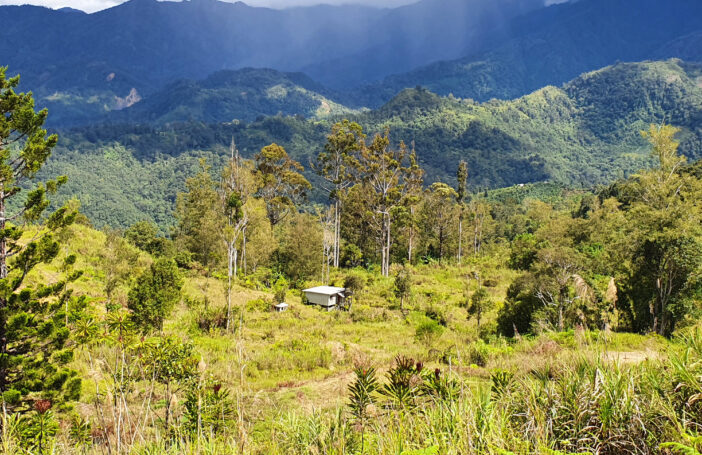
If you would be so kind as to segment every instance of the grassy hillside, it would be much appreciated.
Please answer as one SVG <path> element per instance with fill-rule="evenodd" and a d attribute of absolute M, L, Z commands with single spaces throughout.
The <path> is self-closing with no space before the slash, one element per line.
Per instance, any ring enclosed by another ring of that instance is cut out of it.
<path fill-rule="evenodd" d="M 414 142 L 421 164 L 427 172 L 427 181 L 453 181 L 458 162 L 463 159 L 469 163 L 469 182 L 473 188 L 492 188 L 544 181 L 570 186 L 587 186 L 608 182 L 650 164 L 649 152 L 638 132 L 652 122 L 666 122 L 683 127 L 681 151 L 692 160 L 702 157 L 702 90 L 700 65 L 671 61 L 616 65 L 583 75 L 560 88 L 548 87 L 513 101 L 491 101 L 483 104 L 451 97 L 443 98 L 425 90 L 407 89 L 378 110 L 348 116 L 360 123 L 369 134 L 390 128 L 392 141 Z M 117 125 L 94 126 L 63 133 L 55 157 L 46 169 L 50 175 L 67 174 L 70 179 L 62 194 L 65 199 L 75 194 L 82 200 L 84 210 L 97 225 L 127 226 L 140 219 L 153 220 L 163 227 L 169 224 L 176 194 L 184 189 L 184 179 L 195 170 L 199 158 L 204 157 L 217 169 L 227 153 L 233 137 L 244 156 L 250 157 L 263 147 L 273 142 L 283 145 L 293 157 L 306 166 L 322 149 L 333 118 L 309 121 L 298 117 L 274 116 L 248 123 L 240 122 L 211 124 L 183 123 L 160 127 Z M 325 196 L 318 192 L 312 198 L 321 201 Z M 307 176 L 314 181 L 314 176 L 308 169 Z"/>
<path fill-rule="evenodd" d="M 288 295 L 289 312 L 271 313 L 272 290 L 254 280 L 242 280 L 234 287 L 234 306 L 244 311 L 243 329 L 233 334 L 202 327 L 203 316 L 223 309 L 225 302 L 221 279 L 203 277 L 197 270 L 188 271 L 183 299 L 167 320 L 158 338 L 142 340 L 142 344 L 171 336 L 192 346 L 199 361 L 199 374 L 232 395 L 222 395 L 232 403 L 232 425 L 223 433 L 204 434 L 196 441 L 179 432 L 173 440 L 162 430 L 163 420 L 149 420 L 164 413 L 166 390 L 141 376 L 138 369 L 128 370 L 130 389 L 120 393 L 119 361 L 139 362 L 131 350 L 124 354 L 121 337 L 108 335 L 81 347 L 71 365 L 85 378 L 82 397 L 74 409 L 84 422 L 92 422 L 92 436 L 82 440 L 80 430 L 63 431 L 49 443 L 52 453 L 97 453 L 117 430 L 131 444 L 130 453 L 219 453 L 282 454 L 337 453 L 335 449 L 360 450 L 360 430 L 350 415 L 348 386 L 354 381 L 354 365 L 373 365 L 384 384 L 399 355 L 420 361 L 427 378 L 441 375 L 452 395 L 424 400 L 400 413 L 390 401 L 372 408 L 371 422 L 364 430 L 364 453 L 439 453 L 452 454 L 485 453 L 483 447 L 502 447 L 518 453 L 553 453 L 548 446 L 559 433 L 558 447 L 587 447 L 594 440 L 605 440 L 606 447 L 654 447 L 661 442 L 681 440 L 673 411 L 666 422 L 655 422 L 662 406 L 653 393 L 686 371 L 699 371 L 699 335 L 668 341 L 659 337 L 577 330 L 515 339 L 491 338 L 486 342 L 479 336 L 490 330 L 507 291 L 507 284 L 520 274 L 504 267 L 508 249 L 498 247 L 487 254 L 471 258 L 463 266 L 431 264 L 412 267 L 413 295 L 402 312 L 392 292 L 392 279 L 378 277 L 375 272 L 357 269 L 333 275 L 331 284 L 341 284 L 344 275 L 354 274 L 367 283 L 355 297 L 351 313 L 326 311 L 302 304 L 296 291 Z M 60 258 L 77 253 L 76 268 L 86 273 L 71 285 L 77 295 L 88 295 L 94 318 L 103 320 L 107 302 L 123 305 L 134 278 L 150 264 L 153 258 L 127 244 L 110 244 L 106 234 L 77 224 L 60 234 L 65 243 Z M 497 307 L 483 317 L 488 331 L 478 329 L 463 305 L 464 292 L 473 293 L 479 285 L 474 276 L 482 276 Z M 118 258 L 131 257 L 128 277 L 107 297 L 104 290 L 106 276 L 114 270 Z M 177 387 L 170 409 L 178 426 L 187 425 L 188 386 Z M 50 264 L 33 271 L 29 282 L 55 282 L 61 270 Z M 598 431 L 589 439 L 573 439 L 575 419 L 582 419 Z M 7 453 L 17 453 L 14 424 L 10 424 L 2 444 Z M 616 420 L 607 425 L 607 409 L 617 412 Z M 123 398 L 118 404 L 108 399 L 113 393 Z M 650 431 L 647 438 L 637 438 L 638 431 Z M 534 421 L 519 416 L 532 411 Z"/>

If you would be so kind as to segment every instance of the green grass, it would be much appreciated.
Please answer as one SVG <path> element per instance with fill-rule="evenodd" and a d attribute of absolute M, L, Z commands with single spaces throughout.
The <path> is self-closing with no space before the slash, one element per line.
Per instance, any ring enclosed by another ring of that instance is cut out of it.
<path fill-rule="evenodd" d="M 356 295 L 351 312 L 326 312 L 314 306 L 302 306 L 298 292 L 288 292 L 289 312 L 268 312 L 265 305 L 251 306 L 251 301 L 273 299 L 272 291 L 234 286 L 233 305 L 237 312 L 244 308 L 243 328 L 232 333 L 200 330 L 197 323 L 202 307 L 180 303 L 167 320 L 163 332 L 193 343 L 203 376 L 211 377 L 233 393 L 242 419 L 225 434 L 192 440 L 187 437 L 168 443 L 159 420 L 150 420 L 138 438 L 128 444 L 130 453 L 237 453 L 256 454 L 359 453 L 359 430 L 347 411 L 347 386 L 353 381 L 355 364 L 375 365 L 381 382 L 399 354 L 423 362 L 426 371 L 440 370 L 461 385 L 458 399 L 444 404 L 424 400 L 418 409 L 404 414 L 378 406 L 364 435 L 365 453 L 384 454 L 415 453 L 436 446 L 440 454 L 501 453 L 531 453 L 582 452 L 597 441 L 641 442 L 647 450 L 666 440 L 677 441 L 692 417 L 679 412 L 683 392 L 689 396 L 700 386 L 694 373 L 701 363 L 697 352 L 681 358 L 690 342 L 641 335 L 580 330 L 524 337 L 514 340 L 492 337 L 480 339 L 475 319 L 469 319 L 463 301 L 479 286 L 475 276 L 492 281 L 488 294 L 499 306 L 516 272 L 504 268 L 506 252 L 497 247 L 488 257 L 469 257 L 462 266 L 435 263 L 412 267 L 412 296 L 401 311 L 392 291 L 393 280 L 361 269 L 336 274 L 331 281 L 341 284 L 347 273 L 361 275 L 368 286 Z M 112 365 L 119 360 L 119 343 L 106 339 L 79 350 L 73 365 L 85 379 L 82 397 L 74 410 L 97 428 L 116 419 L 107 398 L 115 387 Z M 104 282 L 109 256 L 105 248 L 106 234 L 78 224 L 62 234 L 67 239 L 61 255 L 78 254 L 77 268 L 86 272 L 73 286 L 75 293 L 89 295 L 97 318 L 104 318 Z M 190 302 L 207 298 L 210 308 L 225 307 L 224 281 L 191 271 L 186 272 L 184 292 Z M 147 383 L 138 379 L 124 399 L 134 421 L 143 421 Z M 577 406 L 600 431 L 591 442 L 577 442 Z M 54 281 L 60 276 L 60 258 L 53 264 L 40 266 L 29 281 Z M 496 371 L 510 379 L 510 387 L 499 400 L 489 391 Z M 75 453 L 64 430 L 56 440 L 55 453 Z M 164 414 L 163 389 L 156 388 L 152 413 L 157 419 Z M 129 280 L 116 289 L 114 300 L 125 304 Z M 184 391 L 175 392 L 174 416 L 182 415 Z M 152 259 L 140 252 L 133 271 L 137 275 Z M 671 388 L 684 379 L 691 387 L 675 393 Z M 654 435 L 647 439 L 636 432 L 645 427 Z M 484 317 L 484 325 L 494 322 L 495 310 Z M 87 453 L 100 453 L 98 444 L 89 447 Z M 605 403 L 615 414 L 604 416 Z"/>

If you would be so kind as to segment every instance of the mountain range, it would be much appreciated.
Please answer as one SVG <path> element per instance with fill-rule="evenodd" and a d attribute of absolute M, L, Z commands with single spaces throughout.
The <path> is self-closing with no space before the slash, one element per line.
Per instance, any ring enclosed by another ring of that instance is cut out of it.
<path fill-rule="evenodd" d="M 282 113 L 312 116 L 350 109 L 379 107 L 405 88 L 423 86 L 438 94 L 481 100 L 517 98 L 549 84 L 560 85 L 583 73 L 622 61 L 658 60 L 675 57 L 690 61 L 702 61 L 702 3 L 696 0 L 582 0 L 545 6 L 544 0 L 423 0 L 411 5 L 390 9 L 361 6 L 315 6 L 276 10 L 216 1 L 158 2 L 154 0 L 134 0 L 94 14 L 29 6 L 0 6 L 0 62 L 23 76 L 23 86 L 34 91 L 40 105 L 50 107 L 54 127 L 131 119 L 154 121 L 182 120 L 191 115 L 175 114 L 171 117 L 164 110 L 195 94 L 211 100 L 217 91 L 237 106 L 191 116 L 207 121 L 226 121 Z M 311 80 L 299 76 L 282 76 L 301 88 L 272 95 L 273 101 L 250 102 L 241 97 L 261 90 L 260 79 L 270 81 L 270 71 L 262 77 L 251 71 L 234 76 L 235 83 L 221 72 L 264 67 L 284 73 L 305 73 Z M 110 114 L 143 103 L 133 114 Z"/>
<path fill-rule="evenodd" d="M 546 181 L 568 187 L 588 187 L 604 184 L 653 164 L 649 148 L 639 133 L 651 123 L 667 122 L 682 127 L 680 150 L 692 161 L 702 158 L 702 64 L 670 60 L 656 62 L 622 63 L 584 74 L 560 87 L 548 86 L 516 100 L 483 102 L 439 96 L 423 88 L 405 89 L 379 109 L 343 115 L 361 124 L 369 135 L 389 129 L 394 146 L 402 140 L 415 146 L 428 183 L 438 181 L 453 182 L 459 160 L 468 161 L 470 188 L 475 190 Z M 176 194 L 184 189 L 184 181 L 197 170 L 203 157 L 216 173 L 229 155 L 229 146 L 233 138 L 242 154 L 249 158 L 273 141 L 285 147 L 289 154 L 307 167 L 307 177 L 316 183 L 309 164 L 322 149 L 332 123 L 339 118 L 307 119 L 301 116 L 274 115 L 260 117 L 252 122 L 174 122 L 157 125 L 126 123 L 93 125 L 62 132 L 55 154 L 45 168 L 46 176 L 65 174 L 70 178 L 59 200 L 78 195 L 84 211 L 96 225 L 128 226 L 142 219 L 153 220 L 165 229 L 171 223 Z M 311 201 L 324 202 L 327 195 L 314 191 Z"/>

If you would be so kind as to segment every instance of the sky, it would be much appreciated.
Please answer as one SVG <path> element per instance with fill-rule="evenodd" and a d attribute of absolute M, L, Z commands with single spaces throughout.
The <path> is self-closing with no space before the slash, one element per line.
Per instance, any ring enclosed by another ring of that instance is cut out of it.
<path fill-rule="evenodd" d="M 311 5 L 323 3 L 330 4 L 342 4 L 346 3 L 361 4 L 380 6 L 397 6 L 416 2 L 418 0 L 242 0 L 246 3 L 252 6 L 263 6 L 277 8 L 281 8 L 293 6 L 298 6 Z M 112 7 L 124 2 L 121 0 L 0 0 L 0 5 L 6 5 L 29 4 L 44 6 L 55 9 L 65 7 L 69 7 L 82 10 L 88 12 L 93 12 Z"/>

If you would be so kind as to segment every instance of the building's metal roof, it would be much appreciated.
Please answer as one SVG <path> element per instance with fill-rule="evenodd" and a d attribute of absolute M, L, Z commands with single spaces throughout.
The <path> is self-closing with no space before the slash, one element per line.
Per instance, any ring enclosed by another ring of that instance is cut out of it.
<path fill-rule="evenodd" d="M 285 308 L 289 307 L 289 304 L 282 302 L 283 303 L 279 303 L 273 306 L 280 309 L 281 308 Z"/>
<path fill-rule="evenodd" d="M 345 288 L 336 287 L 328 286 L 320 286 L 316 287 L 303 290 L 302 292 L 319 294 L 332 296 L 344 292 Z"/>

